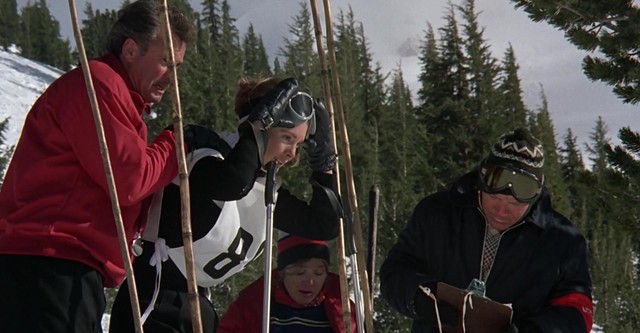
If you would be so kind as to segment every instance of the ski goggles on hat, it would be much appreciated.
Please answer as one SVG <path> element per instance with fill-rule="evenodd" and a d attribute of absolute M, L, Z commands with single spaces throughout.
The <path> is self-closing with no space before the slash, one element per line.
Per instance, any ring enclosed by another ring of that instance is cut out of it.
<path fill-rule="evenodd" d="M 541 191 L 542 187 L 542 181 L 535 175 L 527 171 L 516 168 L 507 167 L 507 166 L 487 165 L 480 168 L 480 176 L 481 190 L 488 193 L 492 194 L 508 192 L 520 202 L 529 203 L 535 200 Z"/>
<path fill-rule="evenodd" d="M 314 98 L 310 95 L 304 92 L 298 92 L 291 97 L 276 127 L 281 127 L 292 128 L 309 121 L 309 128 L 308 133 L 314 133 L 315 131 L 314 102 L 315 104 Z"/>

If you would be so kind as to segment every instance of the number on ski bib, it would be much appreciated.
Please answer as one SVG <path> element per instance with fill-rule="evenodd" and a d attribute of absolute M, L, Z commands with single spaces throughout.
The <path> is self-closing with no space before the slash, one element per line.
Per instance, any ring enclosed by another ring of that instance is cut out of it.
<path fill-rule="evenodd" d="M 219 279 L 225 276 L 233 268 L 241 264 L 246 257 L 246 255 L 254 240 L 252 235 L 240 227 L 236 236 L 225 253 L 222 253 L 207 263 L 204 268 L 204 271 L 214 279 Z"/>

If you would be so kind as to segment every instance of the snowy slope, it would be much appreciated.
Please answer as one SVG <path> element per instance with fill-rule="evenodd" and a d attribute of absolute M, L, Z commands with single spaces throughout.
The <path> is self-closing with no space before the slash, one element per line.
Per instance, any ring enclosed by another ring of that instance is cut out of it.
<path fill-rule="evenodd" d="M 32 105 L 49 84 L 63 73 L 63 72 L 53 67 L 29 60 L 11 52 L 4 51 L 0 49 L 0 121 L 9 118 L 9 123 L 8 130 L 5 132 L 6 146 L 10 146 L 16 143 L 19 138 L 22 126 L 26 115 Z"/>

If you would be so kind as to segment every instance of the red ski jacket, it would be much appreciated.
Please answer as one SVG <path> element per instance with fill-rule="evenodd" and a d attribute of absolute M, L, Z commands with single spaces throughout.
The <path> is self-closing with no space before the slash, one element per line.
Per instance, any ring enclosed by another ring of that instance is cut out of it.
<path fill-rule="evenodd" d="M 260 277 L 242 291 L 236 300 L 229 306 L 218 327 L 217 333 L 248 332 L 260 332 L 262 328 L 263 297 L 264 291 L 264 277 Z M 321 303 L 324 307 L 327 317 L 334 332 L 345 333 L 346 331 L 342 315 L 342 305 L 339 278 L 337 274 L 329 273 L 324 286 L 318 297 L 325 297 Z M 272 296 L 272 303 L 284 304 L 292 307 L 295 306 L 299 307 L 288 295 L 278 280 L 278 272 L 274 270 L 272 276 L 273 285 Z M 352 332 L 357 332 L 355 311 L 353 302 L 350 301 L 351 307 L 351 324 Z"/>
<path fill-rule="evenodd" d="M 121 255 L 106 175 L 93 116 L 81 68 L 75 68 L 54 81 L 35 103 L 26 118 L 22 133 L 0 191 L 0 254 L 38 255 L 79 261 L 97 270 L 103 276 L 105 287 L 114 287 L 124 280 L 124 267 Z M 106 139 L 121 212 L 128 238 L 132 239 L 134 234 L 141 226 L 148 196 L 168 184 L 177 174 L 177 165 L 174 133 L 164 130 L 151 144 L 147 145 L 147 128 L 142 118 L 142 112 L 150 110 L 141 95 L 132 90 L 132 85 L 122 64 L 115 55 L 109 53 L 101 58 L 89 62 Z"/>

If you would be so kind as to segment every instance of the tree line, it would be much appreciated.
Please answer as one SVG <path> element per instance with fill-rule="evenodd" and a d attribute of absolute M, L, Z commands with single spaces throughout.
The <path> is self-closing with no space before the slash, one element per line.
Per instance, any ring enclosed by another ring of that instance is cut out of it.
<path fill-rule="evenodd" d="M 461 0 L 459 5 L 450 3 L 442 15 L 445 19 L 442 27 L 426 26 L 419 47 L 419 90 L 411 92 L 400 68 L 385 73 L 369 49 L 364 27 L 351 9 L 338 11 L 333 19 L 337 65 L 335 69 L 339 77 L 361 216 L 366 216 L 369 209 L 366 194 L 374 183 L 380 190 L 376 262 L 378 267 L 419 200 L 426 195 L 444 188 L 469 169 L 476 167 L 500 134 L 519 126 L 527 126 L 544 145 L 546 182 L 556 209 L 577 224 L 588 239 L 591 252 L 591 268 L 594 284 L 595 322 L 607 332 L 640 332 L 640 290 L 638 284 L 638 249 L 640 205 L 640 134 L 627 127 L 618 132 L 622 145 L 612 146 L 606 122 L 596 118 L 587 144 L 582 148 L 571 130 L 556 134 L 544 90 L 540 92 L 540 106 L 532 110 L 523 103 L 516 52 L 510 45 L 499 57 L 494 56 L 479 24 L 474 0 Z M 242 34 L 230 13 L 230 2 L 226 0 L 202 0 L 202 12 L 195 12 L 187 0 L 169 1 L 190 15 L 197 28 L 197 38 L 190 46 L 184 63 L 179 69 L 182 114 L 184 123 L 198 123 L 223 131 L 234 131 L 238 121 L 232 109 L 239 77 L 291 76 L 298 79 L 301 86 L 318 96 L 322 95 L 321 70 L 309 7 L 306 2 L 299 2 L 298 11 L 290 17 L 289 30 L 274 59 L 269 59 L 260 33 L 251 26 Z M 12 44 L 20 48 L 23 56 L 68 70 L 77 54 L 60 36 L 59 24 L 49 13 L 44 0 L 31 2 L 18 13 L 15 0 L 4 0 L 0 6 L 0 44 L 5 48 Z M 107 31 L 118 16 L 115 10 L 98 11 L 86 4 L 82 24 L 84 42 L 89 57 L 99 57 L 105 50 Z M 240 274 L 211 290 L 214 304 L 221 314 L 244 286 L 263 273 L 260 260 Z M 382 332 L 409 332 L 409 321 L 394 311 L 381 298 L 374 298 L 376 330 Z M 308 172 L 302 155 L 300 166 L 281 170 L 278 177 L 288 188 L 301 195 L 309 195 Z M 171 102 L 167 98 L 154 107 L 148 118 L 149 131 L 152 136 L 172 122 Z M 361 226 L 365 234 L 370 230 L 367 222 Z M 377 281 L 371 291 L 377 296 Z M 6 154 L 0 161 L 6 163 Z"/>

